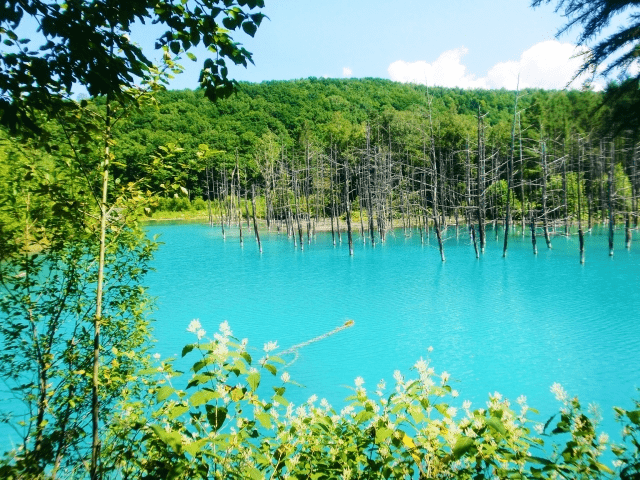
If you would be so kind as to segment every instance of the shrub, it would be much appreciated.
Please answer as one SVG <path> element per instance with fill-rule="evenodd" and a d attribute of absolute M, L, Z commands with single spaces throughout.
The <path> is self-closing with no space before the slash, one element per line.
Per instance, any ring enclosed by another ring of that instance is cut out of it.
<path fill-rule="evenodd" d="M 313 394 L 303 405 L 294 405 L 285 398 L 286 389 L 296 385 L 286 371 L 278 377 L 277 364 L 284 364 L 282 359 L 273 355 L 276 343 L 265 344 L 263 357 L 256 362 L 248 352 L 246 340 L 237 341 L 225 321 L 209 341 L 197 320 L 188 327 L 197 337 L 197 342 L 186 346 L 181 355 L 195 355 L 190 378 L 183 380 L 172 360 L 158 361 L 158 368 L 146 371 L 149 397 L 137 403 L 124 404 L 120 421 L 114 428 L 114 443 L 136 447 L 123 448 L 118 474 L 125 478 L 305 478 L 322 479 L 345 478 L 443 478 L 469 479 L 498 478 L 609 478 L 616 473 L 600 462 L 600 458 L 608 442 L 606 435 L 596 435 L 596 422 L 583 412 L 579 400 L 570 398 L 558 384 L 551 387 L 562 405 L 560 413 L 544 424 L 529 419 L 526 398 L 520 397 L 514 407 L 498 393 L 490 395 L 487 407 L 472 410 L 469 402 L 459 402 L 457 393 L 448 383 L 449 374 L 437 374 L 427 361 L 420 359 L 413 368 L 414 376 L 406 379 L 399 371 L 394 374 L 395 386 L 390 390 L 382 383 L 370 394 L 361 378 L 356 379 L 348 405 L 338 412 L 324 399 L 319 401 Z M 626 419 L 627 436 L 634 439 L 624 447 L 617 447 L 617 473 L 625 478 L 637 478 L 638 466 L 637 432 L 640 410 L 629 412 L 619 410 L 620 417 Z"/>

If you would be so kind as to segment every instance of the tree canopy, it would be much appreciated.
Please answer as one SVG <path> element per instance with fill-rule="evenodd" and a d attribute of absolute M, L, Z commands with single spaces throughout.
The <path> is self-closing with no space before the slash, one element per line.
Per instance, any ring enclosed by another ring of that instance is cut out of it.
<path fill-rule="evenodd" d="M 265 16 L 256 9 L 264 7 L 263 0 L 203 0 L 196 2 L 185 2 L 137 0 L 110 0 L 62 2 L 54 0 L 10 0 L 0 5 L 0 36 L 5 48 L 0 60 L 0 106 L 3 124 L 15 129 L 19 123 L 36 129 L 35 111 L 55 107 L 59 99 L 68 97 L 75 85 L 83 85 L 91 96 L 110 95 L 122 99 L 135 83 L 147 80 L 154 74 L 154 67 L 145 52 L 130 39 L 132 25 L 137 22 L 144 24 L 148 22 L 165 26 L 167 30 L 156 39 L 155 48 L 164 50 L 167 57 L 185 52 L 193 61 L 196 57 L 188 51 L 194 46 L 204 45 L 213 55 L 204 61 L 200 77 L 201 85 L 210 99 L 227 96 L 233 89 L 233 82 L 228 76 L 225 60 L 246 66 L 252 59 L 252 54 L 234 40 L 231 35 L 234 31 L 243 31 L 252 37 Z M 34 39 L 23 38 L 19 36 L 32 22 L 37 26 L 38 33 Z"/>

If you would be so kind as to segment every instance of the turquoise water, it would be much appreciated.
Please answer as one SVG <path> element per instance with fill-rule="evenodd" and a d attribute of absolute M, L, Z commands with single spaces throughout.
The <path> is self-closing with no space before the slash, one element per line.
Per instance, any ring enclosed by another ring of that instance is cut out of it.
<path fill-rule="evenodd" d="M 640 374 L 640 245 L 637 231 L 630 251 L 624 248 L 622 231 L 616 232 L 615 256 L 609 258 L 606 235 L 595 232 L 586 236 L 586 264 L 579 264 L 577 237 L 554 237 L 552 251 L 538 237 L 538 256 L 533 256 L 529 236 L 510 235 L 508 258 L 502 258 L 502 240 L 489 231 L 486 253 L 478 260 L 467 235 L 450 227 L 446 234 L 446 263 L 442 264 L 434 237 L 422 245 L 419 234 L 405 235 L 401 229 L 374 247 L 355 236 L 355 256 L 349 257 L 346 240 L 334 247 L 330 233 L 320 233 L 302 252 L 284 235 L 262 232 L 263 254 L 246 231 L 244 248 L 239 245 L 237 230 L 230 230 L 224 240 L 219 229 L 197 224 L 149 225 L 148 234 L 160 234 L 161 245 L 154 262 L 156 271 L 148 276 L 151 294 L 158 298 L 155 328 L 157 340 L 154 350 L 166 357 L 180 352 L 183 345 L 195 339 L 185 328 L 196 317 L 211 335 L 227 319 L 237 338 L 245 338 L 261 353 L 263 343 L 275 339 L 282 350 L 324 334 L 352 318 L 356 325 L 299 350 L 299 357 L 288 369 L 292 378 L 307 387 L 288 394 L 298 404 L 314 394 L 340 407 L 356 377 L 361 375 L 371 390 L 383 377 L 390 386 L 394 369 L 407 373 L 419 357 L 429 358 L 437 372 L 448 371 L 462 400 L 471 400 L 475 407 L 484 406 L 488 393 L 498 391 L 514 401 L 519 395 L 526 395 L 530 405 L 542 412 L 537 419 L 544 420 L 560 407 L 548 389 L 557 381 L 572 395 L 578 395 L 583 404 L 599 403 L 604 414 L 603 429 L 616 438 L 618 426 L 613 421 L 612 406 L 632 407 L 631 397 L 639 398 Z"/>

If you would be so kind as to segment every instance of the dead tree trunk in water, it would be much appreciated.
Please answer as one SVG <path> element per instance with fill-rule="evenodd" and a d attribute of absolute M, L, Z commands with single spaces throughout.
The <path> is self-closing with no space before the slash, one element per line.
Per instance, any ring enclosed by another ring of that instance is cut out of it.
<path fill-rule="evenodd" d="M 503 257 L 506 257 L 507 253 L 510 215 L 510 204 L 511 192 L 513 181 L 513 162 L 515 142 L 515 130 L 517 110 L 519 79 L 518 77 L 518 86 L 516 90 L 516 95 L 514 105 L 514 115 L 511 136 L 511 150 L 507 166 L 507 197 L 505 217 L 504 234 Z"/>
<path fill-rule="evenodd" d="M 309 146 L 307 142 L 305 155 L 306 159 L 306 167 L 305 190 L 306 209 L 307 231 L 307 239 L 309 244 L 311 244 L 311 223 L 310 202 L 309 197 L 310 199 L 310 167 L 309 150 Z"/>
<path fill-rule="evenodd" d="M 473 223 L 469 223 L 470 236 L 474 247 L 476 258 L 479 258 L 479 253 L 476 238 L 475 231 Z"/>
<path fill-rule="evenodd" d="M 630 213 L 628 212 L 626 213 L 625 230 L 625 247 L 630 250 L 631 244 L 632 235 L 631 232 L 631 224 Z"/>
<path fill-rule="evenodd" d="M 524 239 L 526 227 L 525 212 L 525 193 L 524 170 L 524 163 L 522 141 L 522 135 L 520 119 L 520 115 L 518 115 L 519 144 L 520 172 L 521 201 L 521 216 L 522 236 Z"/>
<path fill-rule="evenodd" d="M 485 208 L 484 189 L 484 139 L 483 116 L 480 115 L 480 107 L 478 107 L 478 155 L 477 178 L 477 212 L 479 231 L 479 236 L 481 252 L 484 253 L 486 242 L 484 224 L 484 212 Z"/>
<path fill-rule="evenodd" d="M 251 199 L 252 207 L 252 212 L 254 231 L 257 243 L 259 248 L 259 252 L 262 253 L 262 248 L 258 229 L 257 224 L 256 215 L 255 192 L 255 186 L 252 185 L 252 201 Z"/>
<path fill-rule="evenodd" d="M 613 199 L 615 164 L 615 147 L 612 139 L 611 148 L 611 153 L 610 166 L 608 178 L 608 198 L 609 220 L 609 255 L 613 257 L 614 251 L 614 230 L 615 216 L 613 208 Z"/>
<path fill-rule="evenodd" d="M 237 181 L 238 181 L 237 188 L 237 205 L 238 221 L 240 245 L 243 246 L 243 241 L 242 218 L 241 206 L 240 183 L 240 176 L 238 156 L 236 150 L 236 161 Z"/>
<path fill-rule="evenodd" d="M 578 220 L 579 247 L 580 255 L 580 263 L 584 264 L 585 260 L 584 253 L 584 234 L 582 229 L 581 216 L 581 161 L 583 150 L 582 144 L 580 144 L 578 154 L 578 163 L 577 184 Z"/>
<path fill-rule="evenodd" d="M 348 234 L 349 253 L 352 257 L 354 253 L 353 248 L 352 230 L 351 217 L 351 211 L 349 195 L 350 195 L 349 188 L 349 172 L 348 159 L 345 159 L 345 170 L 344 195 L 345 199 L 344 199 L 346 211 L 346 218 Z"/>
<path fill-rule="evenodd" d="M 562 171 L 562 178 L 563 200 L 564 209 L 565 229 L 565 236 L 569 236 L 569 221 L 568 204 L 567 183 L 566 160 L 566 156 L 564 150 L 564 145 L 563 148 Z"/>
<path fill-rule="evenodd" d="M 532 211 L 530 211 L 530 222 L 531 238 L 533 250 L 533 255 L 537 255 L 538 251 L 537 250 L 536 231 L 535 222 L 534 216 Z"/>
<path fill-rule="evenodd" d="M 543 219 L 543 231 L 545 240 L 548 248 L 551 250 L 552 246 L 549 234 L 547 212 L 547 180 L 548 172 L 546 156 L 546 146 L 543 140 L 542 145 L 541 157 L 542 167 L 542 201 L 543 213 L 542 211 Z"/>
<path fill-rule="evenodd" d="M 295 214 L 297 226 L 300 245 L 300 249 L 304 250 L 303 234 L 301 220 L 300 222 L 300 217 L 299 196 L 300 198 L 297 176 L 295 171 L 295 167 L 296 166 L 292 165 L 292 175 L 293 189 L 295 210 Z"/>

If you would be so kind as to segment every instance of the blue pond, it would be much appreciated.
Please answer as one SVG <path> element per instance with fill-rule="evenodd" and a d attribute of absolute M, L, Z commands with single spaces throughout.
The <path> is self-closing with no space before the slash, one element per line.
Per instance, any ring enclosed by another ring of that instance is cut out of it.
<path fill-rule="evenodd" d="M 502 231 L 498 237 L 489 229 L 486 253 L 477 260 L 467 234 L 450 227 L 445 235 L 446 263 L 441 262 L 434 235 L 422 242 L 419 234 L 397 230 L 374 247 L 356 234 L 354 257 L 349 256 L 346 236 L 334 247 L 330 233 L 319 233 L 301 252 L 286 235 L 262 232 L 263 254 L 259 253 L 255 240 L 245 231 L 244 247 L 239 246 L 238 229 L 228 231 L 224 240 L 219 227 L 185 223 L 149 225 L 148 234 L 159 234 L 162 243 L 154 262 L 156 270 L 148 278 L 151 294 L 157 297 L 154 350 L 165 356 L 178 355 L 184 345 L 195 340 L 185 327 L 196 317 L 211 336 L 226 319 L 237 338 L 247 338 L 259 358 L 264 342 L 275 340 L 282 350 L 322 335 L 352 319 L 356 325 L 300 349 L 298 358 L 287 368 L 292 378 L 307 387 L 288 392 L 289 399 L 299 404 L 315 393 L 339 408 L 351 391 L 345 388 L 360 375 L 371 390 L 383 377 L 390 385 L 396 368 L 409 376 L 411 366 L 421 357 L 429 359 L 436 372 L 449 372 L 462 401 L 471 400 L 474 407 L 484 406 L 490 392 L 498 391 L 513 401 L 520 395 L 527 395 L 529 405 L 541 411 L 538 420 L 544 421 L 560 407 L 549 389 L 557 381 L 573 396 L 578 395 L 584 405 L 598 403 L 604 415 L 602 428 L 615 439 L 620 435 L 611 410 L 614 405 L 630 408 L 640 386 L 640 245 L 637 231 L 630 251 L 623 247 L 623 231 L 616 231 L 615 256 L 609 257 L 605 230 L 586 234 L 586 264 L 579 264 L 577 236 L 554 236 L 552 251 L 538 237 L 538 256 L 533 255 L 529 235 L 511 234 L 507 259 L 502 257 Z"/>

